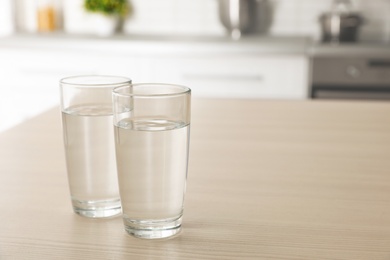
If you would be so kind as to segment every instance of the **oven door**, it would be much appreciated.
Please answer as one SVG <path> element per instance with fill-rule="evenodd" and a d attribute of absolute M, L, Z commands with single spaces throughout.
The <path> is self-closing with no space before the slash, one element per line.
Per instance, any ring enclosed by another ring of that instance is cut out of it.
<path fill-rule="evenodd" d="M 321 99 L 355 99 L 378 100 L 390 100 L 390 58 L 346 57 L 333 57 L 313 57 L 311 97 Z"/>

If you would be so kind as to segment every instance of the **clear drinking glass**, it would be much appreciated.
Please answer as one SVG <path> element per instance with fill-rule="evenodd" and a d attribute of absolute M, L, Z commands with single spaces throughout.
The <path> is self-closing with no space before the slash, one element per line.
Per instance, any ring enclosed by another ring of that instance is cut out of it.
<path fill-rule="evenodd" d="M 113 216 L 121 213 L 121 209 L 116 166 L 113 122 L 112 99 L 112 90 L 116 87 L 130 85 L 131 80 L 125 77 L 109 76 L 76 76 L 62 79 L 60 82 L 61 102 L 64 141 L 68 178 L 72 203 L 74 212 L 82 216 L 96 218 Z"/>
<path fill-rule="evenodd" d="M 115 140 L 119 185 L 122 206 L 124 226 L 127 232 L 136 237 L 152 239 L 168 237 L 179 233 L 181 227 L 188 163 L 190 124 L 191 91 L 188 87 L 166 84 L 131 84 L 133 85 L 115 88 L 113 94 Z"/>

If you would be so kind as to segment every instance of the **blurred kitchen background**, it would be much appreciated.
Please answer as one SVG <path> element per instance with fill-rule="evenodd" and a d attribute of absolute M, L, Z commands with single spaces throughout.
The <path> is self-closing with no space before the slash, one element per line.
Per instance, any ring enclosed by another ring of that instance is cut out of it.
<path fill-rule="evenodd" d="M 60 78 L 78 74 L 116 74 L 130 77 L 135 82 L 155 81 L 185 84 L 192 88 L 194 97 L 281 99 L 323 99 L 390 100 L 390 0 L 179 0 L 129 0 L 128 12 L 124 17 L 101 15 L 85 10 L 85 0 L 0 0 L 0 130 L 4 130 L 53 106 L 58 105 L 58 82 Z"/>
<path fill-rule="evenodd" d="M 225 34 L 225 29 L 219 20 L 219 1 L 215 0 L 131 0 L 134 11 L 125 23 L 123 32 L 127 34 L 135 34 L 200 35 L 208 35 L 215 36 Z M 87 23 L 82 10 L 83 0 L 0 0 L 0 17 L 1 27 L 0 31 L 2 35 L 18 32 L 26 32 L 33 33 L 39 31 L 38 24 L 39 12 L 52 5 L 56 22 L 55 29 L 69 33 L 94 33 L 93 25 Z M 319 40 L 321 32 L 319 25 L 319 17 L 323 13 L 331 10 L 333 0 L 268 0 L 271 9 L 269 13 L 261 14 L 272 16 L 272 23 L 268 33 L 272 35 L 279 35 L 308 36 Z M 360 41 L 367 42 L 390 42 L 390 0 L 351 0 L 353 10 L 359 12 L 365 18 L 365 22 L 361 29 Z M 267 2 L 263 0 L 257 2 Z"/>

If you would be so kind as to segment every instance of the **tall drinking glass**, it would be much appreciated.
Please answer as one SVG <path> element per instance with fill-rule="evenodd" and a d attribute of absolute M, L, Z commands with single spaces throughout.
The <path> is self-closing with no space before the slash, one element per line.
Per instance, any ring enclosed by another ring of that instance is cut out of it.
<path fill-rule="evenodd" d="M 115 142 L 119 184 L 125 230 L 131 235 L 136 237 L 152 239 L 172 236 L 178 233 L 181 228 L 188 163 L 190 123 L 191 89 L 182 86 L 166 84 L 131 84 L 133 85 L 115 88 L 113 92 L 115 136 Z"/>
<path fill-rule="evenodd" d="M 107 76 L 78 76 L 65 78 L 60 81 L 61 104 L 63 128 L 63 132 L 68 178 L 72 203 L 74 212 L 82 216 L 96 218 L 113 216 L 121 213 L 121 208 L 117 176 L 117 171 L 115 159 L 115 152 L 112 103 L 112 90 L 116 87 L 130 85 L 131 80 L 125 77 Z"/>

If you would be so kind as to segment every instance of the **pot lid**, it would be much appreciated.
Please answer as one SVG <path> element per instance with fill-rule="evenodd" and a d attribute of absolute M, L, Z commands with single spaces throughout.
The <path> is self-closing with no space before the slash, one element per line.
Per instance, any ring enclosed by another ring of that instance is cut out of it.
<path fill-rule="evenodd" d="M 331 10 L 328 12 L 323 13 L 319 18 L 321 19 L 319 20 L 329 19 L 330 17 L 334 17 L 336 16 L 342 18 L 340 19 L 349 20 L 353 20 L 355 24 L 356 22 L 360 24 L 364 22 L 363 16 L 360 13 L 353 10 L 354 9 L 350 0 L 334 0 L 332 3 Z"/>
<path fill-rule="evenodd" d="M 340 14 L 338 15 L 345 14 L 349 14 L 352 12 L 353 8 L 352 4 L 350 0 L 334 0 L 332 4 L 331 11 L 331 13 L 336 14 Z"/>

